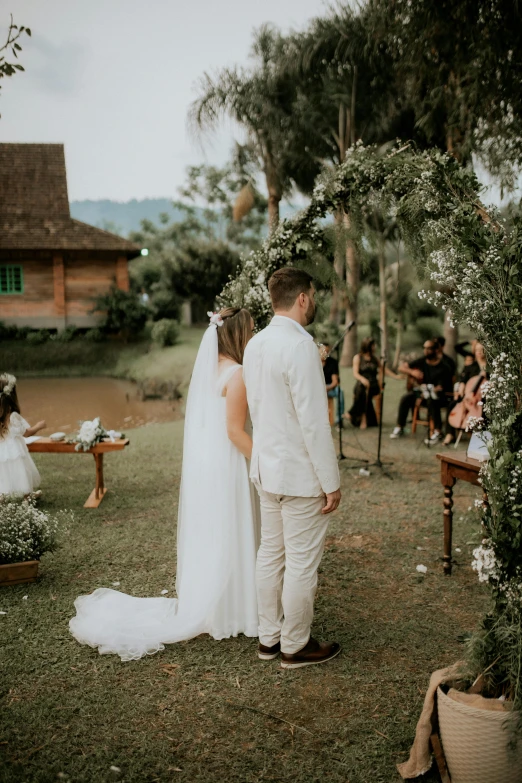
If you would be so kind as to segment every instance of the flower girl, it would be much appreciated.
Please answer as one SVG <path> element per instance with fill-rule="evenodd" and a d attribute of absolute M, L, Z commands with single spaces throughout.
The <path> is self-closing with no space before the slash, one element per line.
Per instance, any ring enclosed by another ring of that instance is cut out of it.
<path fill-rule="evenodd" d="M 40 475 L 28 451 L 24 438 L 35 434 L 46 426 L 45 421 L 40 421 L 33 428 L 22 418 L 16 392 L 16 377 L 3 373 L 0 377 L 0 495 L 11 495 L 24 496 L 33 493 L 40 484 Z"/>

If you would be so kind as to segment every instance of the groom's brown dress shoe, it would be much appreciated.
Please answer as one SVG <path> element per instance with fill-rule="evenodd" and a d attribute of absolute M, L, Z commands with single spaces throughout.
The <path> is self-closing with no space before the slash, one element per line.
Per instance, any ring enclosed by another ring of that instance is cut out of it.
<path fill-rule="evenodd" d="M 325 663 L 338 655 L 341 650 L 340 644 L 336 642 L 321 643 L 310 637 L 309 641 L 306 646 L 294 654 L 281 653 L 281 667 L 289 669 L 294 668 L 299 668 L 316 664 Z"/>
<path fill-rule="evenodd" d="M 259 659 L 264 660 L 272 660 L 278 657 L 280 653 L 280 644 L 279 642 L 274 645 L 270 647 L 265 646 L 259 643 L 258 650 L 258 655 Z"/>

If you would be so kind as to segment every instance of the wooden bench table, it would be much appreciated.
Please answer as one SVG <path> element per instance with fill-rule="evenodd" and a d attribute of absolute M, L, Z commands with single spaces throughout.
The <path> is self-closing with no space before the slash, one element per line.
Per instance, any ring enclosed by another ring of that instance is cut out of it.
<path fill-rule="evenodd" d="M 479 480 L 479 472 L 483 462 L 465 456 L 447 453 L 437 453 L 437 457 L 441 464 L 441 482 L 444 488 L 443 533 L 443 566 L 445 574 L 450 575 L 452 568 L 452 559 L 451 555 L 452 547 L 453 503 L 453 487 L 458 479 L 480 486 Z"/>
<path fill-rule="evenodd" d="M 94 456 L 96 473 L 96 484 L 88 499 L 84 504 L 84 508 L 97 508 L 100 504 L 108 489 L 104 486 L 103 467 L 103 458 L 105 453 L 123 450 L 130 443 L 129 439 L 117 439 L 113 442 L 109 441 L 104 441 L 96 445 L 87 451 L 75 451 L 75 443 L 68 443 L 65 441 L 54 441 L 49 438 L 42 437 L 28 444 L 28 452 L 35 453 L 76 454 L 91 454 Z"/>

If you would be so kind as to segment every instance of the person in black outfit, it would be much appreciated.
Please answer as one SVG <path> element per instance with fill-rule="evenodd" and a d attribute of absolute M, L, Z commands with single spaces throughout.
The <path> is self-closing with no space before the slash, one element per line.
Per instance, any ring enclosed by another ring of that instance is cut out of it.
<path fill-rule="evenodd" d="M 331 346 L 327 343 L 323 343 L 323 346 L 328 355 L 323 363 L 323 369 L 327 392 L 331 391 L 339 385 L 339 366 L 337 360 L 330 355 Z"/>
<path fill-rule="evenodd" d="M 323 371 L 324 375 L 329 405 L 329 413 L 330 425 L 334 424 L 334 400 L 339 401 L 339 395 L 341 399 L 341 416 L 344 409 L 344 396 L 340 387 L 340 377 L 338 361 L 330 355 L 331 347 L 329 343 L 323 343 L 321 348 L 325 351 L 326 358 L 322 358 Z M 339 420 L 339 411 L 335 417 L 335 419 Z"/>
<path fill-rule="evenodd" d="M 447 406 L 449 397 L 453 390 L 453 378 L 451 370 L 447 363 L 442 360 L 436 340 L 427 340 L 423 345 L 424 357 L 409 363 L 403 362 L 399 368 L 399 372 L 407 375 L 413 379 L 421 388 L 434 423 L 434 432 L 429 442 L 435 443 L 440 439 L 442 428 L 442 408 Z M 390 437 L 398 439 L 403 433 L 409 413 L 413 410 L 415 403 L 419 396 L 419 391 L 412 390 L 402 397 L 399 406 L 397 424 Z"/>
<path fill-rule="evenodd" d="M 353 363 L 353 374 L 356 381 L 353 394 L 353 404 L 349 412 L 345 414 L 345 418 L 349 419 L 354 426 L 364 428 L 377 426 L 378 422 L 372 399 L 381 393 L 380 377 L 382 370 L 381 360 L 375 355 L 375 339 L 367 338 L 362 341 L 359 353 L 354 356 Z M 386 375 L 397 379 L 401 378 L 386 366 Z"/>
<path fill-rule="evenodd" d="M 455 378 L 456 375 L 457 365 L 454 359 L 443 351 L 447 340 L 443 337 L 437 337 L 436 341 L 442 361 L 446 363 L 451 371 L 452 378 Z"/>
<path fill-rule="evenodd" d="M 455 346 L 455 350 L 457 354 L 465 358 L 465 360 L 474 360 L 475 356 L 475 352 L 477 341 L 476 339 L 471 341 L 466 340 L 456 344 Z M 468 345 L 471 348 L 467 348 Z"/>

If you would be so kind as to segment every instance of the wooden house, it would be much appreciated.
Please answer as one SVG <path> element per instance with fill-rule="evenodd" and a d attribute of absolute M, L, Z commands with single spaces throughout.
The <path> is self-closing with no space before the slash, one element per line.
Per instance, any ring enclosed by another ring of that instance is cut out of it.
<path fill-rule="evenodd" d="M 91 327 L 96 325 L 99 317 L 92 313 L 94 299 L 107 291 L 114 285 L 123 290 L 129 290 L 128 261 L 140 254 L 140 248 L 126 239 L 71 218 L 68 199 L 64 147 L 60 144 L 34 144 L 0 143 L 0 320 L 8 324 L 60 330 L 69 325 Z"/>

